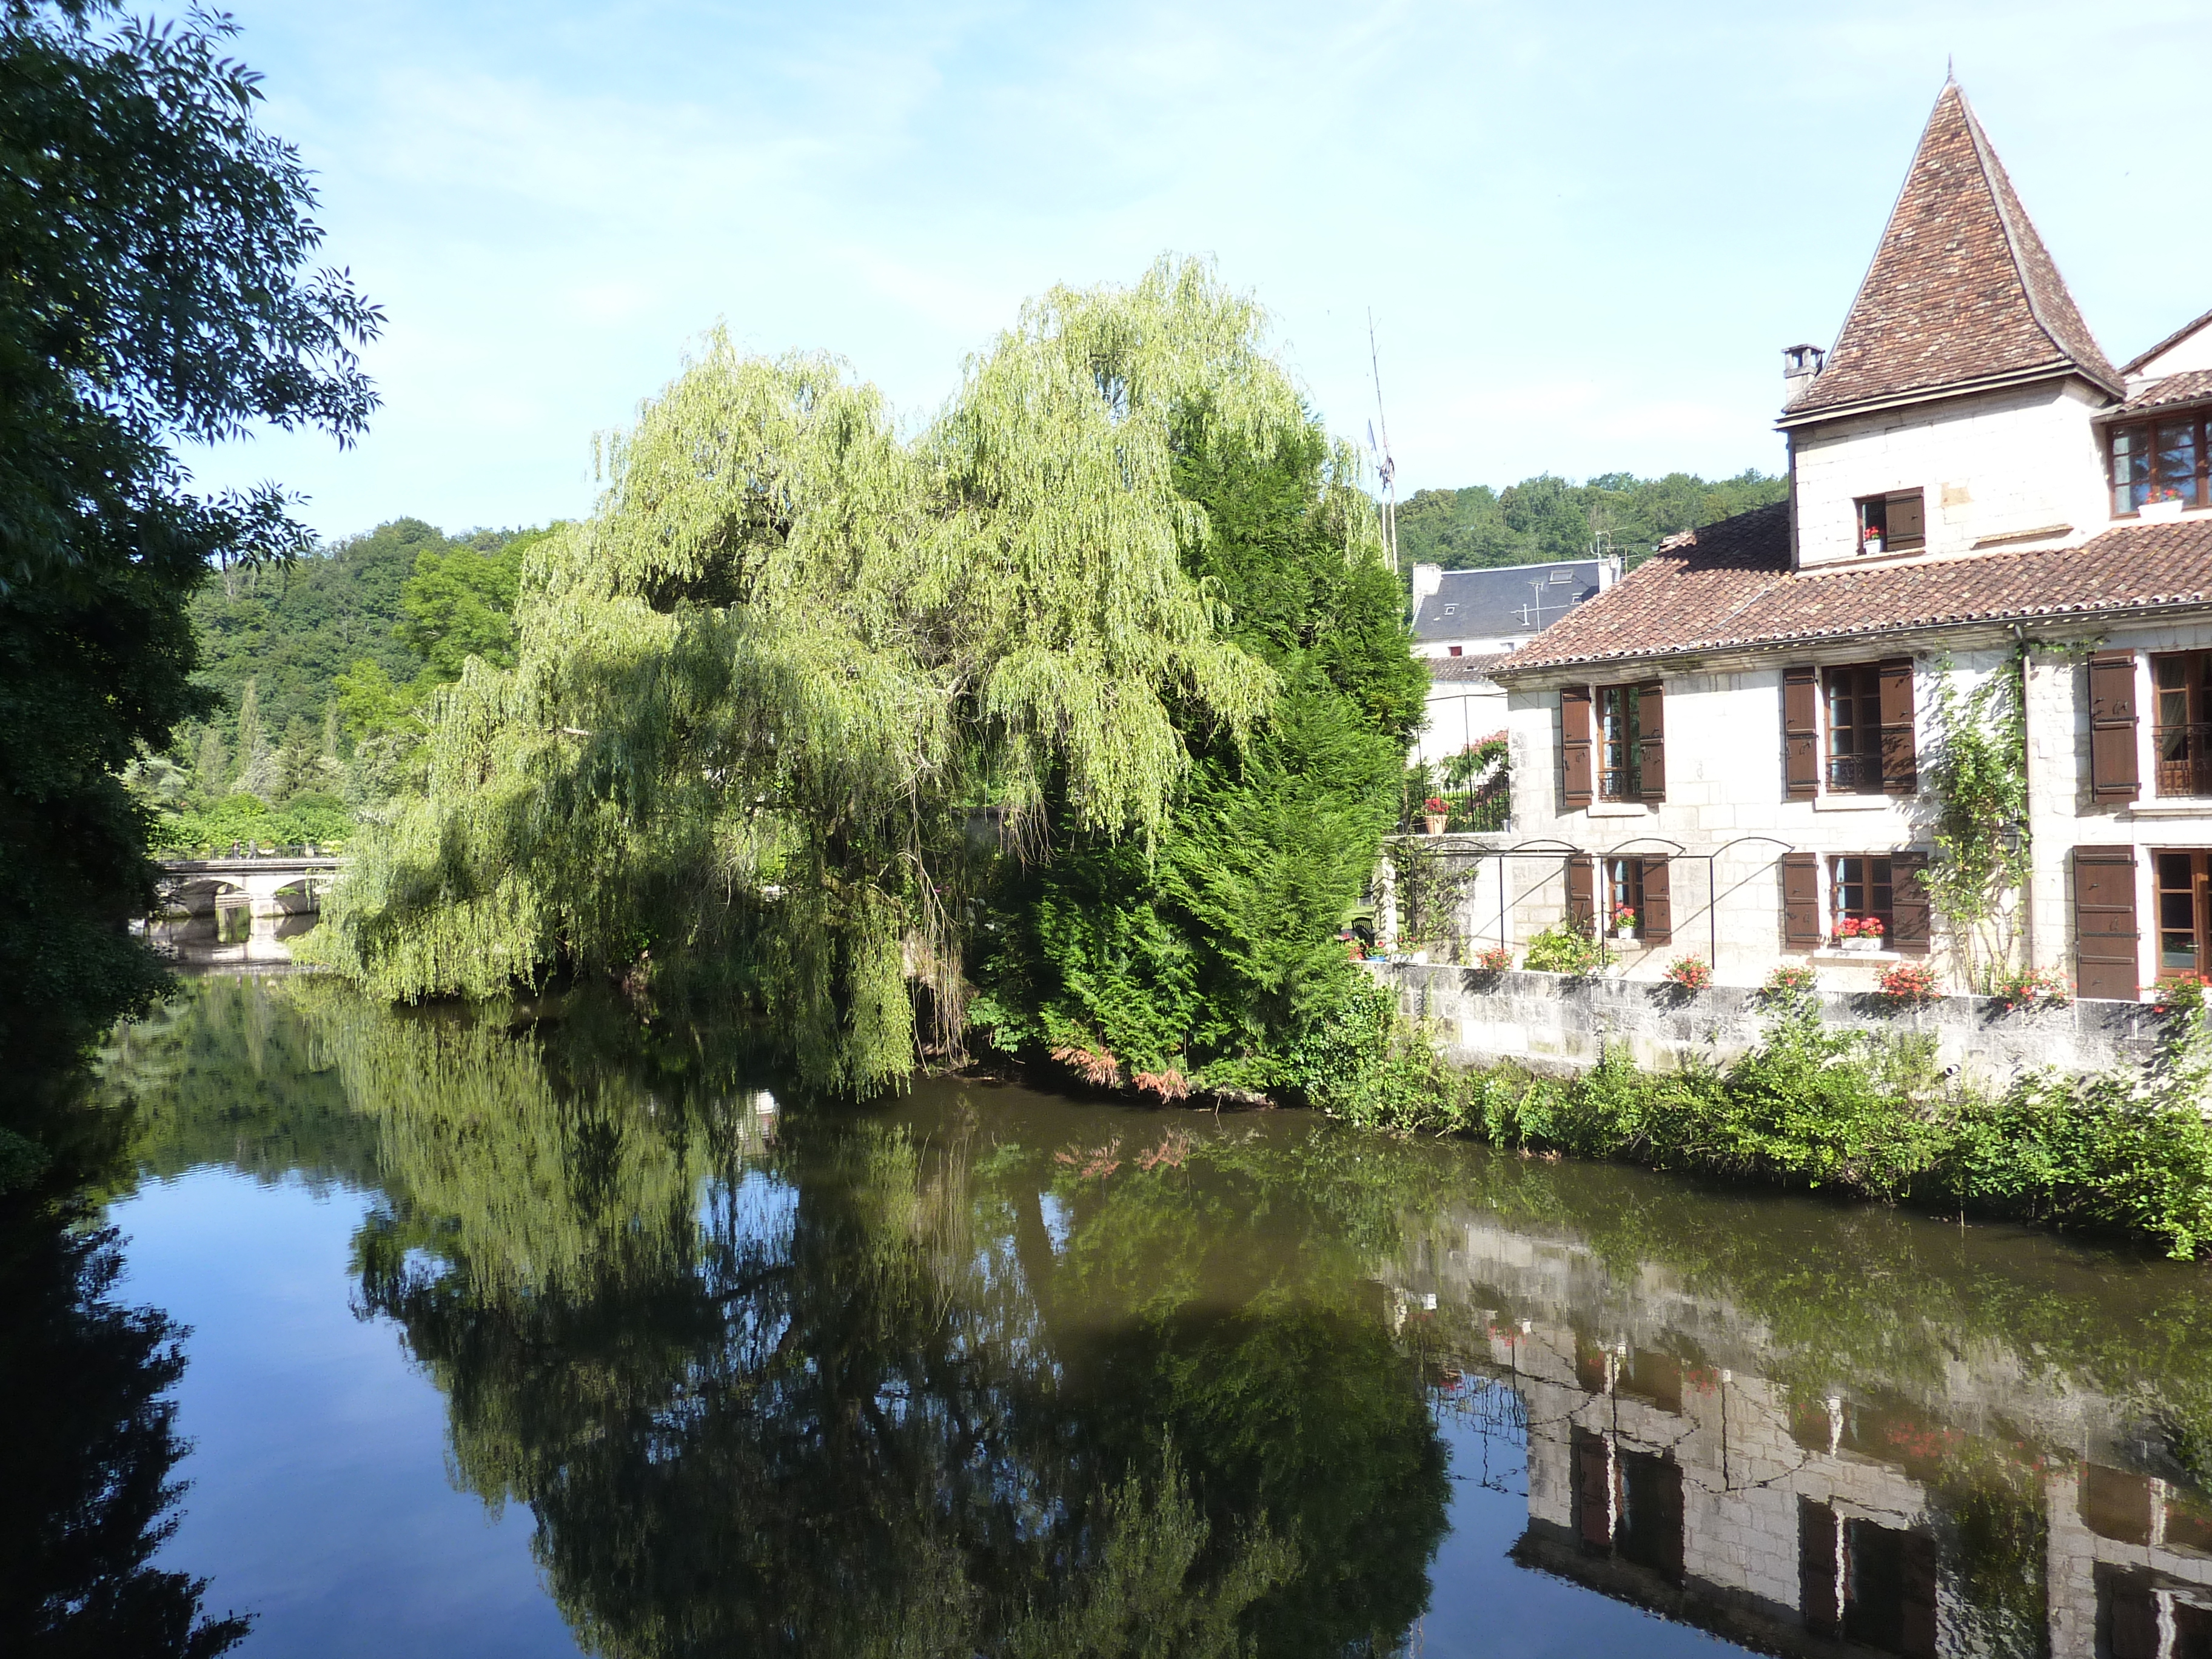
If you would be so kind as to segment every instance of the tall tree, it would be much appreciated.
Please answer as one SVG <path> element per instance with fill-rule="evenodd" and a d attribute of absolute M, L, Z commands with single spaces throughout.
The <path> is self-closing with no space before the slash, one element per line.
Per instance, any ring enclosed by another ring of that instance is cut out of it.
<path fill-rule="evenodd" d="M 1158 839 L 1192 765 L 1187 732 L 1234 746 L 1270 703 L 1275 673 L 1224 636 L 1218 596 L 1182 561 L 1205 515 L 1176 485 L 1176 455 L 1191 441 L 1237 445 L 1261 460 L 1314 441 L 1296 386 L 1263 349 L 1261 313 L 1200 265 L 1161 263 L 1133 288 L 1051 292 L 969 368 L 961 392 L 932 428 L 902 441 L 878 395 L 829 358 L 743 359 L 720 341 L 654 403 L 617 453 L 608 506 L 532 558 L 512 672 L 474 659 L 441 699 L 422 796 L 366 846 L 325 915 L 327 957 L 392 996 L 490 992 L 558 962 L 640 979 L 672 968 L 720 976 L 771 1009 L 811 1081 L 861 1090 L 902 1078 L 916 1062 L 915 984 L 927 1043 L 958 1041 L 981 809 L 996 808 L 1009 845 L 1032 849 L 1068 834 Z M 1371 558 L 1376 534 L 1340 448 L 1328 471 L 1340 560 Z"/>
<path fill-rule="evenodd" d="M 163 974 L 123 925 L 153 898 L 144 816 L 118 776 L 138 747 L 165 748 L 178 720 L 210 707 L 189 680 L 198 658 L 185 605 L 214 565 L 287 557 L 307 540 L 276 488 L 212 498 L 193 493 L 174 446 L 236 436 L 252 422 L 319 428 L 345 443 L 363 429 L 376 399 L 354 353 L 381 321 L 343 273 L 307 266 L 320 240 L 308 175 L 295 151 L 255 125 L 258 77 L 224 54 L 234 26 L 199 10 L 161 26 L 125 20 L 109 0 L 0 0 L 0 1064 L 68 1056 L 100 1025 L 154 994 Z"/>

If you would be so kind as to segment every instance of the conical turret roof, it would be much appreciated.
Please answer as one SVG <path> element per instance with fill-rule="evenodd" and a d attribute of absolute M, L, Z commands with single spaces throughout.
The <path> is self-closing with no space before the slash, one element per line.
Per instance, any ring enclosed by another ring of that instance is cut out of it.
<path fill-rule="evenodd" d="M 1814 415 L 2070 368 L 2118 397 L 2124 384 L 2094 340 L 1960 88 L 1947 81 L 1929 118 L 1879 247 L 1824 368 L 1784 410 L 1785 424 Z"/>

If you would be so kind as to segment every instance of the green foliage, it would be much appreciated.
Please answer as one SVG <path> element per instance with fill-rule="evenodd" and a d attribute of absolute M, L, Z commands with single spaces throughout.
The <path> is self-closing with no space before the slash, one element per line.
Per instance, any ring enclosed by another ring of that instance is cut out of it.
<path fill-rule="evenodd" d="M 1607 948 L 1584 929 L 1565 921 L 1541 930 L 1528 941 L 1522 963 L 1527 970 L 1564 974 L 1579 977 L 1592 974 L 1611 959 Z"/>
<path fill-rule="evenodd" d="M 2147 1073 L 2081 1079 L 2031 1073 L 1995 1096 L 1947 1080 L 1935 1070 L 1932 1037 L 1878 1041 L 1822 1027 L 1817 999 L 1803 988 L 1777 995 L 1764 1041 L 1724 1069 L 1692 1066 L 1668 1073 L 1638 1071 L 1617 1048 L 1582 1079 L 1563 1082 L 1504 1070 L 1454 1074 L 1434 1060 L 1392 1096 L 1347 1097 L 1340 1109 L 1357 1122 L 1473 1133 L 1497 1144 L 1910 1201 L 2147 1237 L 2179 1257 L 2212 1249 L 2212 1129 L 2200 1107 L 2212 1094 L 2212 1035 L 2201 1022 L 2177 1024 L 2160 1061 Z"/>
<path fill-rule="evenodd" d="M 502 538 L 478 537 L 467 544 L 439 549 L 427 545 L 420 553 L 400 598 L 404 616 L 394 632 L 422 659 L 432 678 L 442 684 L 459 679 L 465 659 L 474 655 L 497 667 L 512 668 L 514 663 L 513 618 L 525 554 L 553 532 L 543 530 Z"/>
<path fill-rule="evenodd" d="M 933 426 L 902 441 L 878 395 L 827 358 L 744 359 L 717 340 L 611 449 L 612 485 L 600 515 L 543 544 L 525 568 L 512 672 L 477 659 L 434 702 L 424 785 L 388 829 L 366 837 L 319 931 L 323 955 L 386 995 L 486 994 L 559 963 L 634 977 L 648 955 L 657 982 L 743 996 L 775 1016 L 808 1079 L 860 1091 L 904 1079 L 921 1050 L 953 1053 L 965 1024 L 969 932 L 992 860 L 972 828 L 985 807 L 1017 856 L 1053 848 L 1049 879 L 1071 894 L 1120 896 L 1106 914 L 1012 901 L 994 1001 L 1045 1037 L 1048 1016 L 1090 1027 L 1119 1009 L 1140 1047 L 1173 1042 L 1176 952 L 1139 909 L 1122 842 L 1149 854 L 1214 983 L 1246 988 L 1221 1017 L 1243 1027 L 1293 1022 L 1347 970 L 1333 941 L 1387 816 L 1388 781 L 1424 696 L 1350 451 L 1327 444 L 1261 343 L 1261 317 L 1200 266 L 1161 264 L 1131 289 L 1054 290 L 969 368 L 962 391 Z M 1123 990 L 1125 951 L 1164 988 L 1149 1012 Z"/>
<path fill-rule="evenodd" d="M 1734 478 L 1711 482 L 1682 472 L 1649 481 L 1619 473 L 1595 476 L 1579 486 L 1547 474 L 1497 490 L 1480 485 L 1453 490 L 1422 490 L 1398 507 L 1397 526 L 1402 567 L 1421 562 L 1464 568 L 1588 557 L 1601 536 L 1608 550 L 1625 554 L 1631 567 L 1664 538 L 1784 499 L 1786 480 L 1749 471 Z"/>
<path fill-rule="evenodd" d="M 2029 862 L 2023 653 L 1961 698 L 1954 687 L 1948 659 L 1938 661 L 1930 721 L 1935 740 L 1927 769 L 1929 787 L 1940 805 L 1934 837 L 1937 857 L 1924 877 L 1931 902 L 1950 925 L 1972 978 L 1982 981 L 2010 960 L 2012 942 L 2007 925 L 2006 902 L 2025 883 Z"/>
<path fill-rule="evenodd" d="M 308 268 L 319 239 L 308 177 L 295 152 L 255 125 L 258 79 L 223 53 L 234 27 L 219 15 L 195 11 L 162 26 L 125 21 L 96 0 L 84 4 L 10 3 L 0 17 L 0 1065 L 63 1059 L 120 1012 L 143 1006 L 163 981 L 158 963 L 123 927 L 154 897 L 144 811 L 119 779 L 134 757 L 166 750 L 178 722 L 208 710 L 185 605 L 214 566 L 283 557 L 306 541 L 276 489 L 211 500 L 192 495 L 173 447 L 235 436 L 254 420 L 320 428 L 344 441 L 362 430 L 375 398 L 352 349 L 376 332 L 380 319 L 341 273 Z"/>
<path fill-rule="evenodd" d="M 329 795 L 303 793 L 291 796 L 282 808 L 272 807 L 256 795 L 241 793 L 226 798 L 204 811 L 168 814 L 155 821 L 152 839 L 154 848 L 165 858 L 224 856 L 234 845 L 284 849 L 312 844 L 328 851 L 342 851 L 356 828 L 356 817 L 343 801 Z"/>
<path fill-rule="evenodd" d="M 1426 685 L 1408 652 L 1397 587 L 1357 526 L 1364 522 L 1348 491 L 1343 461 L 1309 422 L 1279 434 L 1273 454 L 1208 441 L 1193 415 L 1175 469 L 1179 492 L 1204 511 L 1203 532 L 1185 544 L 1183 566 L 1226 602 L 1229 639 L 1275 671 L 1273 707 L 1241 748 L 1193 719 L 1180 722 L 1194 757 L 1189 783 L 1150 852 L 1081 837 L 1043 866 L 1014 872 L 994 895 L 1001 939 L 983 968 L 999 1041 L 1018 1032 L 1047 1048 L 1105 1048 L 1141 1073 L 1172 1067 L 1213 1086 L 1297 1088 L 1294 1054 L 1316 1027 L 1340 1017 L 1358 977 L 1335 936 L 1359 899 L 1391 819 L 1403 746 L 1421 717 Z"/>
<path fill-rule="evenodd" d="M 222 705 L 206 723 L 180 732 L 177 746 L 185 759 L 214 744 L 239 760 L 228 774 L 213 751 L 193 781 L 197 805 L 205 808 L 237 783 L 282 805 L 296 756 L 332 762 L 340 776 L 319 767 L 305 786 L 373 803 L 396 788 L 425 729 L 425 710 L 439 686 L 454 682 L 471 653 L 504 668 L 514 665 L 512 613 L 523 562 L 551 531 L 478 531 L 452 539 L 418 519 L 399 519 L 274 569 L 230 569 L 194 597 L 191 617 L 206 659 L 197 682 L 221 695 Z M 257 774 L 247 726 L 289 732 L 296 721 L 322 729 L 336 714 L 338 742 L 286 746 L 286 765 L 265 758 Z"/>

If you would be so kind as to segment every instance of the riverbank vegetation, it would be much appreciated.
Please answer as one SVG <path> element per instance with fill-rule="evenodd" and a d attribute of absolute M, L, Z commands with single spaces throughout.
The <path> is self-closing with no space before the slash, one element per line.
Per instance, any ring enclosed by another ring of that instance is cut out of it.
<path fill-rule="evenodd" d="M 1778 991 L 1762 1043 L 1731 1063 L 1645 1072 L 1615 1048 L 1590 1072 L 1568 1081 L 1507 1067 L 1455 1072 L 1401 1018 L 1389 994 L 1377 985 L 1364 1017 L 1341 1027 L 1344 1073 L 1368 1079 L 1327 1104 L 1356 1122 L 1406 1131 L 1464 1134 L 1507 1149 L 1601 1159 L 2026 1220 L 2057 1227 L 2136 1235 L 2181 1258 L 2212 1249 L 2212 1130 L 2203 1109 L 2212 1094 L 2212 1036 L 2198 1007 L 2171 1011 L 2163 1053 L 2148 1070 L 2085 1078 L 2032 1073 L 1996 1092 L 1960 1080 L 1936 1066 L 1932 1038 L 1876 1040 L 1823 1026 L 1814 994 Z"/>

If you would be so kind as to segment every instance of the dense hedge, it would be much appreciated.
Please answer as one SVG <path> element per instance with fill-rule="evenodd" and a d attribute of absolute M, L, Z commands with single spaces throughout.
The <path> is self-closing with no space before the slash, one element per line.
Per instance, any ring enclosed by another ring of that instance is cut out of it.
<path fill-rule="evenodd" d="M 1494 1144 L 1806 1188 L 1833 1188 L 1869 1197 L 2144 1237 L 2180 1258 L 2212 1249 L 2212 1128 L 2202 1109 L 2212 1096 L 2212 1036 L 2197 1012 L 2172 1014 L 2163 1053 L 2151 1068 L 2081 1079 L 2046 1072 L 2025 1076 L 1996 1095 L 1959 1082 L 1937 1070 L 1932 1037 L 1880 1039 L 1826 1029 L 1811 996 L 1778 999 L 1761 1044 L 1729 1064 L 1647 1073 L 1613 1048 L 1591 1072 L 1571 1081 L 1539 1078 L 1511 1067 L 1455 1073 L 1399 1023 L 1389 993 L 1377 985 L 1358 1018 L 1339 1029 L 1333 1067 L 1353 1086 L 1312 1091 L 1315 1103 L 1352 1121 L 1395 1128 L 1468 1134 Z"/>

